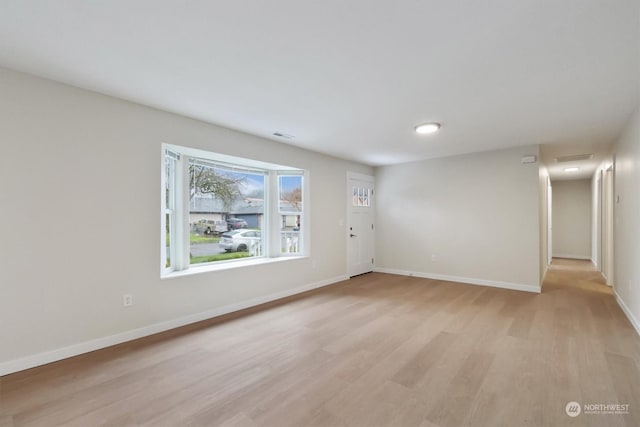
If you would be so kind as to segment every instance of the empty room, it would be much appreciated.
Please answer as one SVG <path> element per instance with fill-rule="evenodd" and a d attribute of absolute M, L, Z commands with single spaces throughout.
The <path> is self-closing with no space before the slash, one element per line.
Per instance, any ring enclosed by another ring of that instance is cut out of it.
<path fill-rule="evenodd" d="M 0 415 L 0 427 L 35 426 L 363 426 L 442 427 L 469 426 L 640 426 L 640 0 L 403 1 L 90 1 L 0 0 Z"/>

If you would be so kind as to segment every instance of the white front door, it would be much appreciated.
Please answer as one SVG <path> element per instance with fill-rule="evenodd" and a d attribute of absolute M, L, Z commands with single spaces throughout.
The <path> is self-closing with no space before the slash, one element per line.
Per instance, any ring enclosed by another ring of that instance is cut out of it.
<path fill-rule="evenodd" d="M 348 173 L 347 180 L 347 228 L 348 250 L 348 275 L 351 277 L 373 271 L 374 219 L 374 178 L 371 176 L 353 173 Z"/>

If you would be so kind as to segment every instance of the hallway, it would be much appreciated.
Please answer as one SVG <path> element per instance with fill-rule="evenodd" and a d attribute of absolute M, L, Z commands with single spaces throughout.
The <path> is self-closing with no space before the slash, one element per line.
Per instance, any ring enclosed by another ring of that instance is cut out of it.
<path fill-rule="evenodd" d="M 566 365 L 556 364 L 553 373 L 555 383 L 576 396 L 576 400 L 582 404 L 593 403 L 630 403 L 630 414 L 624 417 L 627 426 L 640 425 L 640 339 L 616 302 L 612 287 L 607 286 L 601 274 L 590 261 L 554 258 L 545 278 L 541 296 L 547 311 L 554 316 L 553 347 L 546 349 L 555 353 L 554 359 L 559 363 L 558 354 L 566 358 Z M 617 417 L 609 415 L 580 415 L 580 425 L 617 425 Z"/>
<path fill-rule="evenodd" d="M 569 288 L 586 291 L 592 291 L 598 293 L 602 293 L 613 296 L 613 291 L 612 287 L 607 286 L 602 275 L 591 261 L 587 260 L 582 260 L 562 258 L 553 258 L 543 285 L 543 293 L 558 288 Z"/>

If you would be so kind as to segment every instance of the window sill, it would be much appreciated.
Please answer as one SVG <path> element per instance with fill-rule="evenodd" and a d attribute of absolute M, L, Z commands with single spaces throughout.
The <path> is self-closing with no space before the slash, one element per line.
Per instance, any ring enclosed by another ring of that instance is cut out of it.
<path fill-rule="evenodd" d="M 179 271 L 175 271 L 161 274 L 161 280 L 170 279 L 199 274 L 211 272 L 220 271 L 253 266 L 305 259 L 310 258 L 306 255 L 297 255 L 295 256 L 285 256 L 270 258 L 262 258 L 246 260 L 242 260 L 197 266 L 193 266 L 187 269 Z"/>

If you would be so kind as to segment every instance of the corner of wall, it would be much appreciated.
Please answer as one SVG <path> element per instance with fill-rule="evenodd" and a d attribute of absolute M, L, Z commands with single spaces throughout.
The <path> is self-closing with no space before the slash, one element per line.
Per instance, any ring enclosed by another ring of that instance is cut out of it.
<path fill-rule="evenodd" d="M 548 183 L 549 176 L 547 167 L 544 163 L 540 162 L 539 167 L 539 280 L 540 278 L 539 285 L 541 290 L 542 288 L 548 268 Z"/>

